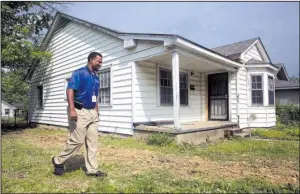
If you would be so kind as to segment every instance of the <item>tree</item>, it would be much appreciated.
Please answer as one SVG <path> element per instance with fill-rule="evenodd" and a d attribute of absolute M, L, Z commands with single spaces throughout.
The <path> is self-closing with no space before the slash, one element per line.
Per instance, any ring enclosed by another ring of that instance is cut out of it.
<path fill-rule="evenodd" d="M 289 80 L 293 82 L 300 82 L 300 74 L 297 75 L 299 76 L 292 75 L 294 76 L 289 77 Z"/>
<path fill-rule="evenodd" d="M 1 2 L 1 66 L 8 70 L 6 73 L 1 68 L 2 76 L 2 90 L 9 103 L 16 102 L 21 102 L 26 103 L 28 86 L 24 81 L 25 76 L 31 65 L 38 61 L 48 61 L 51 57 L 51 53 L 45 51 L 45 49 L 41 47 L 41 43 L 57 11 L 61 11 L 65 9 L 67 3 L 53 2 L 30 2 L 25 1 L 21 2 Z"/>
<path fill-rule="evenodd" d="M 57 2 L 1 2 L 1 45 L 2 49 L 1 53 L 2 55 L 1 59 L 2 67 L 8 68 L 12 70 L 21 69 L 25 72 L 32 65 L 33 61 L 42 60 L 46 60 L 51 57 L 51 53 L 44 51 L 41 47 L 41 41 L 43 38 L 51 23 L 56 12 L 65 8 L 65 4 Z"/>
<path fill-rule="evenodd" d="M 23 75 L 22 71 L 18 70 L 14 70 L 16 71 L 11 71 L 4 73 L 2 73 L 2 90 L 7 102 L 10 103 L 22 102 L 23 103 L 25 107 L 27 107 L 28 101 L 27 94 L 29 86 L 26 82 L 23 81 Z"/>

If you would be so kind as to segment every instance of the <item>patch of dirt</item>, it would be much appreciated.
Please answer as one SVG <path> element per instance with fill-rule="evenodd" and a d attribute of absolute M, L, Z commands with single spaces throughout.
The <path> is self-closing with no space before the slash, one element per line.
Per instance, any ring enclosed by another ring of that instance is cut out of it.
<path fill-rule="evenodd" d="M 26 133 L 16 134 L 18 133 L 10 134 L 10 135 L 14 137 L 14 136 L 18 138 L 22 137 L 22 138 L 26 139 L 26 141 L 34 145 L 38 144 L 41 147 L 48 148 L 52 148 L 65 146 L 69 136 L 69 133 L 64 134 L 60 135 L 51 135 L 45 136 L 37 134 L 29 134 L 25 132 Z"/>
<path fill-rule="evenodd" d="M 111 148 L 100 148 L 98 157 L 100 163 L 121 164 L 125 167 L 121 169 L 129 173 L 136 174 L 141 173 L 147 170 L 155 169 L 168 169 L 179 177 L 186 178 L 193 176 L 200 176 L 208 181 L 216 181 L 221 178 L 233 180 L 234 179 L 249 177 L 263 178 L 273 183 L 289 183 L 294 184 L 299 183 L 299 172 L 295 168 L 295 163 L 284 161 L 277 161 L 273 163 L 275 161 L 267 161 L 262 159 L 258 159 L 255 161 L 255 165 L 249 163 L 245 161 L 235 161 L 217 162 L 196 156 L 186 156 L 164 155 L 159 153 L 146 150 L 120 149 L 122 148 L 115 149 Z"/>

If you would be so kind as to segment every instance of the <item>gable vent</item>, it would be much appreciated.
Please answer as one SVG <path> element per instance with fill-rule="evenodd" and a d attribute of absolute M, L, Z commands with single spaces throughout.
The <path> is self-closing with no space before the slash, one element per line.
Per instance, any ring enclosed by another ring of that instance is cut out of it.
<path fill-rule="evenodd" d="M 56 34 L 57 33 L 62 29 L 69 23 L 70 23 L 70 20 L 62 18 L 60 21 L 60 22 L 57 26 L 53 33 Z"/>

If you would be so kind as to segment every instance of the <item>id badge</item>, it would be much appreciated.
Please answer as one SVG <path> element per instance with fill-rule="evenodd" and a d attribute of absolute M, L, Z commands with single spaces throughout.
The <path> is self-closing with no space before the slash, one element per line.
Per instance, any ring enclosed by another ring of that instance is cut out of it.
<path fill-rule="evenodd" d="M 94 94 L 92 97 L 92 102 L 96 102 L 96 96 Z"/>

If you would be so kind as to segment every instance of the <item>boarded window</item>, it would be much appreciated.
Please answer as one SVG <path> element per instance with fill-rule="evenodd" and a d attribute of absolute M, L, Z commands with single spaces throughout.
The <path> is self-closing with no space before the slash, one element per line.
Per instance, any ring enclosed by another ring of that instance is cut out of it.
<path fill-rule="evenodd" d="M 163 105 L 173 105 L 173 95 L 172 76 L 172 70 L 160 69 L 160 104 Z M 180 84 L 180 104 L 183 105 L 188 105 L 188 74 L 186 73 L 180 73 L 180 80 L 179 78 Z"/>
<path fill-rule="evenodd" d="M 38 100 L 37 104 L 37 108 L 43 108 L 43 86 L 41 85 L 39 86 L 37 86 L 37 102 Z"/>
<path fill-rule="evenodd" d="M 111 96 L 110 93 L 111 90 L 110 81 L 111 74 L 110 69 L 104 69 L 106 70 L 101 70 L 99 74 L 100 85 L 99 90 L 99 104 L 108 104 L 112 103 L 110 101 Z"/>
<path fill-rule="evenodd" d="M 257 104 L 262 105 L 263 103 L 263 97 L 262 80 L 262 76 L 260 75 L 258 76 L 251 76 L 252 99 L 252 104 Z"/>
<path fill-rule="evenodd" d="M 268 76 L 268 91 L 269 101 L 269 105 L 274 105 L 274 97 L 275 99 L 274 94 L 274 84 L 273 77 Z"/>

